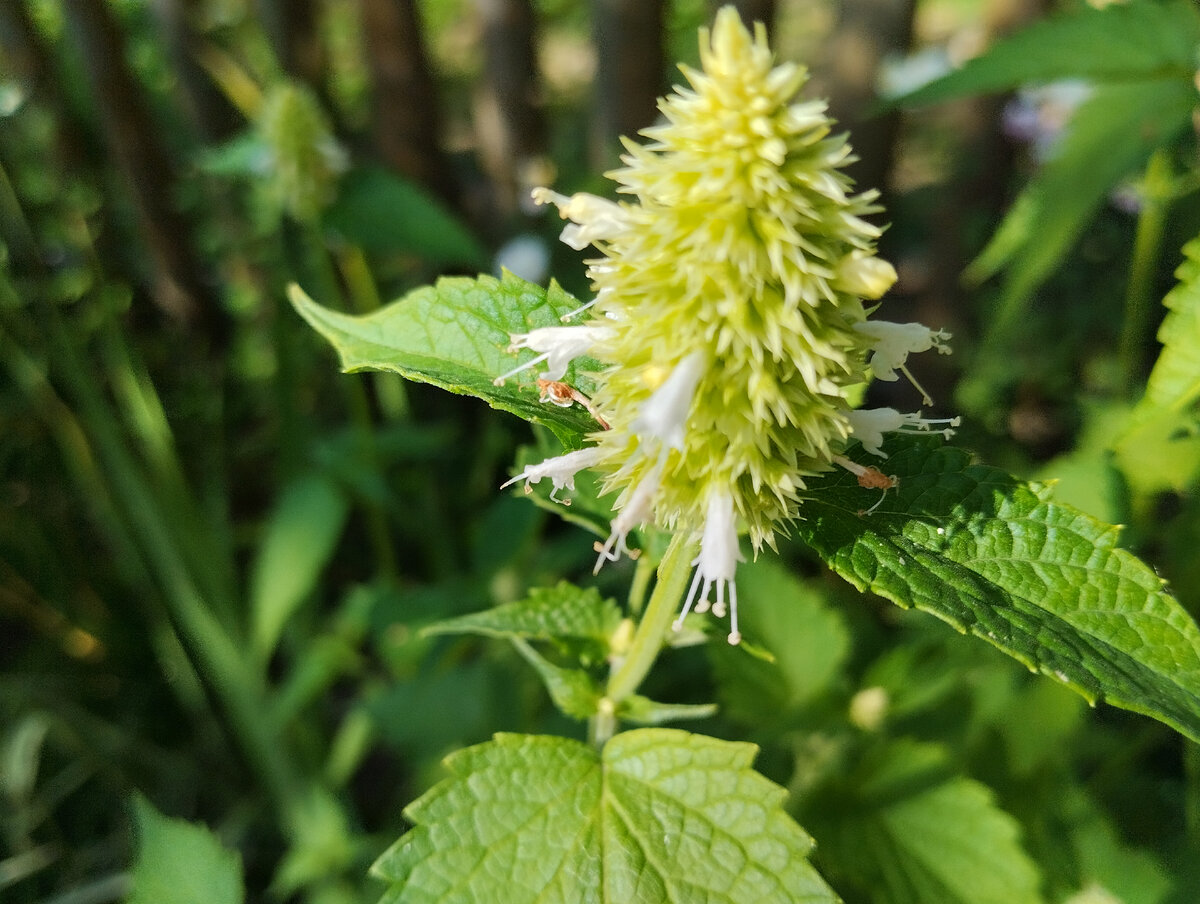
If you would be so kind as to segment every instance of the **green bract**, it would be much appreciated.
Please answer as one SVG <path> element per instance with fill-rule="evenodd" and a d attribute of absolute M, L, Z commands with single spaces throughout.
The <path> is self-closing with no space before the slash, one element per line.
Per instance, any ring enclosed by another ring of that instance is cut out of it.
<path fill-rule="evenodd" d="M 593 245 L 604 254 L 589 266 L 596 295 L 585 322 L 513 335 L 511 350 L 530 349 L 539 354 L 498 379 L 498 383 L 542 362 L 543 398 L 566 406 L 581 400 L 560 382 L 571 359 L 586 353 L 606 364 L 589 405 L 600 428 L 592 436 L 595 445 L 525 469 L 519 478 L 567 487 L 582 468 L 598 468 L 606 491 L 617 493 L 616 516 L 596 567 L 625 553 L 628 533 L 646 522 L 694 536 L 701 543 L 696 576 L 684 608 L 705 609 L 714 586 L 718 616 L 730 601 L 732 642 L 738 639 L 734 582 L 740 528 L 748 531 L 756 551 L 798 512 L 806 479 L 841 463 L 875 489 L 891 486 L 882 473 L 840 456 L 852 435 L 877 456 L 883 431 L 927 431 L 934 422 L 894 411 L 851 412 L 851 388 L 873 376 L 895 381 L 909 353 L 944 347 L 946 335 L 919 325 L 868 321 L 863 300 L 880 298 L 897 278 L 893 267 L 873 254 L 879 229 L 862 218 L 876 211 L 874 191 L 855 194 L 842 168 L 852 157 L 843 136 L 834 136 L 823 102 L 796 100 L 807 73 L 794 63 L 776 66 L 761 25 L 752 37 L 732 8 L 724 8 L 701 38 L 702 71 L 683 69 L 690 84 L 659 104 L 667 123 L 644 131 L 648 145 L 627 142 L 623 168 L 611 174 L 630 203 L 537 189 L 535 200 L 556 205 L 570 224 L 561 238 L 575 249 Z"/>

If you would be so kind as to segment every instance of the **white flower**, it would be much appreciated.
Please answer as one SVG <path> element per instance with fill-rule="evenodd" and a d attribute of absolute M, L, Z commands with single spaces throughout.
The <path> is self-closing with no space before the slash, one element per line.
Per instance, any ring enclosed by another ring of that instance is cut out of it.
<path fill-rule="evenodd" d="M 578 193 L 569 197 L 540 186 L 532 191 L 533 200 L 539 205 L 552 204 L 557 207 L 562 218 L 571 220 L 573 224 L 566 226 L 560 236 L 562 242 L 575 250 L 583 250 L 590 245 L 618 237 L 629 228 L 629 216 L 627 210 L 617 203 L 586 193 Z"/>
<path fill-rule="evenodd" d="M 738 627 L 736 586 L 734 580 L 737 563 L 744 560 L 739 550 L 737 528 L 732 496 L 727 492 L 718 491 L 711 494 L 707 506 L 707 514 L 701 539 L 700 553 L 692 563 L 696 569 L 683 609 L 674 624 L 675 631 L 680 629 L 684 619 L 695 603 L 696 612 L 704 612 L 710 607 L 709 596 L 715 583 L 717 599 L 712 605 L 713 614 L 723 618 L 726 607 L 726 587 L 729 594 L 730 632 L 728 638 L 729 644 L 739 644 L 741 637 Z"/>
<path fill-rule="evenodd" d="M 612 336 L 612 330 L 602 327 L 584 325 L 567 327 L 542 327 L 525 334 L 511 334 L 511 344 L 507 350 L 511 353 L 527 347 L 542 354 L 494 379 L 493 384 L 501 387 L 509 377 L 543 362 L 547 362 L 547 370 L 539 374 L 542 380 L 559 381 L 564 376 L 567 368 L 573 359 L 588 352 L 594 344 Z"/>
<path fill-rule="evenodd" d="M 521 480 L 525 480 L 525 492 L 529 493 L 531 484 L 537 483 L 544 478 L 550 478 L 554 487 L 549 498 L 555 501 L 563 501 L 555 498 L 555 493 L 565 488 L 569 490 L 575 490 L 575 476 L 579 471 L 596 465 L 601 457 L 599 447 L 589 447 L 548 459 L 538 464 L 530 465 L 502 485 L 501 490 Z"/>
<path fill-rule="evenodd" d="M 705 371 L 706 357 L 703 352 L 696 351 L 688 355 L 677 365 L 666 379 L 641 406 L 631 426 L 631 430 L 643 441 L 656 440 L 669 449 L 684 450 L 685 427 L 697 386 Z"/>
<path fill-rule="evenodd" d="M 845 415 L 850 424 L 852 434 L 859 440 L 866 451 L 879 457 L 888 458 L 881 448 L 884 432 L 896 432 L 915 433 L 928 432 L 936 427 L 947 440 L 953 435 L 953 428 L 959 426 L 960 418 L 940 419 L 924 419 L 920 412 L 903 414 L 892 408 L 879 408 L 877 409 L 861 409 L 848 411 Z M 937 425 L 949 425 L 943 427 Z"/>
<path fill-rule="evenodd" d="M 598 573 L 605 561 L 617 561 L 622 553 L 635 558 L 637 553 L 629 549 L 626 543 L 627 537 L 632 530 L 653 519 L 655 498 L 661 482 L 662 464 L 661 460 L 632 490 L 623 500 L 617 500 L 618 512 L 611 525 L 610 535 L 604 544 L 596 543 L 594 549 L 600 554 L 592 572 Z"/>
<path fill-rule="evenodd" d="M 940 354 L 950 354 L 952 350 L 945 344 L 952 336 L 943 330 L 935 331 L 919 323 L 894 323 L 883 321 L 866 321 L 855 325 L 855 330 L 871 339 L 873 352 L 870 363 L 874 376 L 882 381 L 891 382 L 898 379 L 896 371 L 899 370 L 922 395 L 925 404 L 933 404 L 929 395 L 906 367 L 907 355 L 936 348 Z"/>

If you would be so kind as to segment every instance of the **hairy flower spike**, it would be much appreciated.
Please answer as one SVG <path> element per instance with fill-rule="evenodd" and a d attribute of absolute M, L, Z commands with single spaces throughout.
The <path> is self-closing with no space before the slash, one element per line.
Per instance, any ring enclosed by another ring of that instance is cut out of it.
<path fill-rule="evenodd" d="M 514 480 L 550 476 L 561 489 L 579 461 L 600 471 L 605 491 L 617 494 L 611 535 L 598 549 L 597 568 L 628 551 L 628 534 L 644 523 L 683 533 L 701 546 L 685 608 L 731 615 L 730 642 L 738 643 L 736 573 L 739 532 L 747 532 L 756 552 L 797 516 L 807 479 L 840 463 L 857 473 L 864 488 L 888 489 L 898 482 L 843 455 L 852 438 L 879 456 L 884 432 L 945 431 L 957 423 L 886 410 L 852 411 L 850 398 L 870 375 L 894 381 L 911 354 L 931 349 L 945 352 L 948 335 L 917 325 L 869 321 L 863 301 L 880 299 L 897 279 L 895 269 L 874 255 L 880 229 L 865 218 L 877 212 L 875 191 L 855 192 L 843 169 L 852 158 L 844 136 L 836 134 L 822 102 L 798 99 L 807 71 L 792 63 L 776 64 L 761 25 L 751 35 L 731 6 L 719 11 L 712 32 L 701 31 L 701 70 L 682 69 L 688 84 L 660 102 L 664 123 L 643 131 L 644 145 L 626 140 L 622 166 L 611 174 L 624 201 L 536 189 L 534 201 L 555 206 L 569 223 L 561 238 L 574 248 L 594 247 L 600 254 L 588 267 L 596 298 L 568 317 L 581 325 L 540 330 L 513 338 L 513 348 L 533 348 L 540 356 L 498 380 L 545 361 L 543 380 L 559 380 L 571 359 L 585 352 L 603 363 L 589 410 L 608 428 L 592 434 L 588 458 L 552 458 L 545 473 L 529 467 Z"/>

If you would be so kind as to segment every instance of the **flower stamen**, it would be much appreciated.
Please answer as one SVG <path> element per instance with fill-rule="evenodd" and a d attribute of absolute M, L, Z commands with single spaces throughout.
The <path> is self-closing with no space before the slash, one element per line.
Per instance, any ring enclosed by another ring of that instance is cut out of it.
<path fill-rule="evenodd" d="M 892 408 L 862 409 L 848 411 L 845 415 L 850 424 L 852 434 L 857 438 L 867 452 L 885 458 L 889 457 L 881 449 L 884 432 L 918 433 L 940 432 L 945 439 L 950 439 L 961 422 L 959 417 L 949 418 L 927 419 L 922 417 L 921 412 L 903 414 Z"/>

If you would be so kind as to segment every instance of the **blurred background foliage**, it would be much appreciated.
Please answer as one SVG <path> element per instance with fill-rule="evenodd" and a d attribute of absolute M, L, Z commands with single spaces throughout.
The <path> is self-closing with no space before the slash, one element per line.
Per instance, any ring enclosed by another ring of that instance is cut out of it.
<path fill-rule="evenodd" d="M 381 374 L 337 377 L 330 351 L 286 305 L 284 287 L 296 280 L 325 305 L 362 314 L 442 274 L 509 269 L 586 295 L 580 259 L 554 241 L 559 224 L 528 206 L 531 185 L 603 191 L 599 173 L 616 162 L 617 138 L 654 122 L 654 99 L 680 77 L 668 60 L 696 61 L 695 31 L 713 12 L 702 0 L 102 0 L 0 0 L 0 895 L 5 901 L 81 904 L 119 900 L 128 892 L 133 803 L 208 824 L 242 858 L 251 901 L 368 902 L 380 892 L 365 868 L 406 827 L 400 809 L 438 778 L 440 756 L 499 730 L 583 734 L 554 709 L 513 648 L 474 639 L 421 636 L 421 625 L 521 597 L 529 587 L 590 572 L 590 537 L 517 496 L 496 493 L 523 443 L 551 441 L 477 403 Z M 739 4 L 747 17 L 769 21 L 780 56 L 809 63 L 813 86 L 853 135 L 859 184 L 881 188 L 891 224 L 882 245 L 902 275 L 888 312 L 955 332 L 955 356 L 933 356 L 917 374 L 945 410 L 966 415 L 961 444 L 1026 477 L 1060 477 L 1059 497 L 1128 528 L 1123 541 L 1156 565 L 1193 613 L 1200 612 L 1199 508 L 1191 397 L 1168 425 L 1131 438 L 1131 416 L 1157 352 L 1152 341 L 1184 242 L 1200 230 L 1195 132 L 1189 114 L 1171 129 L 1147 135 L 1138 110 L 1121 109 L 1109 131 L 1143 136 L 1112 184 L 1092 186 L 1095 203 L 1064 211 L 1089 157 L 1053 167 L 1057 144 L 1095 85 L 1023 70 L 934 106 L 881 105 L 1046 16 L 1087 12 L 1085 3 L 1042 0 L 760 0 Z M 801 549 L 785 547 L 783 561 L 745 567 L 748 630 L 772 639 L 775 664 L 727 649 L 673 651 L 650 680 L 655 699 L 723 705 L 699 730 L 761 743 L 760 769 L 793 790 L 796 816 L 820 841 L 816 862 L 848 901 L 991 901 L 941 887 L 901 809 L 926 792 L 1037 868 L 1045 901 L 1193 902 L 1200 883 L 1200 756 L 1163 725 L 1084 703 L 992 652 L 842 586 Z M 963 277 L 1003 220 L 1013 238 L 1013 200 L 1039 183 L 1052 228 L 1074 230 L 1031 279 L 1020 266 L 1046 239 L 1034 225 Z M 621 599 L 634 567 L 622 564 L 597 579 L 602 591 Z M 1017 823 L 989 816 L 992 797 Z"/>

